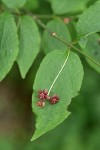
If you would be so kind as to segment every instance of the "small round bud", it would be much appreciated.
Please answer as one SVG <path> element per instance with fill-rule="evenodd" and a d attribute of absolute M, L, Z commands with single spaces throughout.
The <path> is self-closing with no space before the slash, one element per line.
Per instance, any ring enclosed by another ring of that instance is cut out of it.
<path fill-rule="evenodd" d="M 42 105 L 43 108 L 45 106 L 45 102 L 43 102 Z"/>
<path fill-rule="evenodd" d="M 46 95 L 45 98 L 46 100 L 50 100 L 50 96 L 48 95 Z"/>
<path fill-rule="evenodd" d="M 66 24 L 68 24 L 70 21 L 70 19 L 68 18 L 64 18 L 63 22 Z"/>
<path fill-rule="evenodd" d="M 45 102 L 41 100 L 42 101 L 39 101 L 35 104 L 39 107 L 44 107 L 45 106 Z"/>
<path fill-rule="evenodd" d="M 56 36 L 56 33 L 54 32 L 52 32 L 52 36 Z"/>
<path fill-rule="evenodd" d="M 43 92 L 46 96 L 48 94 L 48 90 L 46 89 L 44 89 Z"/>

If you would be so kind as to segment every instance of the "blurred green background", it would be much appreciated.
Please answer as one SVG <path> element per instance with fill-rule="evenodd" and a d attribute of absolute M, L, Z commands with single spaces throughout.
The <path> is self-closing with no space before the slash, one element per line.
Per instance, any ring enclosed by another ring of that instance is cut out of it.
<path fill-rule="evenodd" d="M 81 90 L 78 96 L 72 100 L 71 105 L 70 103 L 68 110 L 72 113 L 64 122 L 54 129 L 50 131 L 36 140 L 32 142 L 29 142 L 34 132 L 35 128 L 35 117 L 32 112 L 31 103 L 32 87 L 34 82 L 34 78 L 39 65 L 44 56 L 43 52 L 40 52 L 36 60 L 27 75 L 26 79 L 21 79 L 18 67 L 15 63 L 11 71 L 7 76 L 0 84 L 0 150 L 52 150 L 50 149 L 59 150 L 100 150 L 100 75 L 94 70 L 90 67 L 88 65 L 83 57 L 81 57 L 84 69 L 85 75 L 84 73 L 84 78 Z M 32 11 L 37 14 L 50 14 L 52 13 L 50 5 L 48 1 L 44 0 L 29 0 L 25 7 L 26 11 Z M 89 5 L 96 0 L 92 0 L 87 4 Z M 47 20 L 43 19 L 46 24 Z M 72 36 L 74 38 L 74 32 Z M 40 28 L 41 32 L 43 30 Z"/>

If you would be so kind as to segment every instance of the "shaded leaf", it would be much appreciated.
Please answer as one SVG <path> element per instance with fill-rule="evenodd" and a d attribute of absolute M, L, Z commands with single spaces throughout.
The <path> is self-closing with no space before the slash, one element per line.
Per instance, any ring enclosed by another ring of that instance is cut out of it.
<path fill-rule="evenodd" d="M 81 11 L 83 11 L 86 7 L 86 5 L 89 0 L 82 0 L 84 1 L 80 0 L 73 0 L 75 1 L 67 0 L 61 0 L 63 1 L 57 0 L 51 0 L 51 2 L 52 8 L 55 14 L 62 14 L 71 13 L 75 13 Z"/>
<path fill-rule="evenodd" d="M 22 18 L 21 16 L 20 25 L 20 32 L 19 30 L 20 38 L 20 49 L 17 61 L 18 63 L 22 78 L 25 78 L 26 74 L 31 66 L 37 55 L 40 49 L 40 36 L 37 26 L 35 22 L 31 17 L 27 16 L 23 16 Z"/>
<path fill-rule="evenodd" d="M 23 6 L 26 2 L 28 0 L 2 0 L 3 3 L 9 8 L 15 8 L 13 9 L 18 8 L 19 8 Z"/>
<path fill-rule="evenodd" d="M 39 5 L 39 0 L 27 0 L 27 2 L 24 7 L 27 11 L 33 11 L 33 9 L 38 9 Z"/>
<path fill-rule="evenodd" d="M 8 73 L 11 69 L 14 62 L 15 61 L 18 54 L 18 49 L 19 51 L 18 45 L 18 41 L 17 30 L 15 22 L 13 16 L 9 13 L 5 13 L 7 12 L 3 13 L 0 16 L 0 80 L 2 80 Z"/>
<path fill-rule="evenodd" d="M 79 42 L 82 47 L 85 47 L 87 40 L 87 35 L 88 37 L 91 33 L 92 34 L 96 32 L 99 32 L 100 30 L 100 20 L 99 22 L 100 18 L 100 15 L 97 14 L 100 14 L 100 0 L 98 0 L 95 4 L 91 6 L 81 15 L 77 24 L 77 30 L 80 38 L 81 37 L 82 37 L 80 42 Z"/>
<path fill-rule="evenodd" d="M 36 139 L 37 138 L 48 131 L 55 127 L 67 118 L 70 113 L 66 110 L 66 109 L 71 101 L 71 99 L 77 95 L 80 89 L 82 83 L 83 75 L 83 70 L 81 62 L 79 58 L 75 53 L 71 52 L 67 63 L 61 74 L 53 87 L 52 92 L 50 93 L 55 94 L 55 93 L 60 97 L 60 101 L 57 104 L 53 105 L 52 105 L 48 102 L 46 102 L 46 106 L 44 108 L 40 108 L 36 106 L 36 102 L 38 101 L 37 94 L 39 89 L 45 89 L 45 88 L 49 89 L 51 85 L 58 73 L 67 56 L 67 51 L 56 50 L 50 53 L 46 56 L 41 64 L 36 76 L 33 88 L 34 90 L 33 94 L 32 103 L 33 112 L 35 113 L 36 117 L 36 130 L 34 135 L 33 136 L 32 140 Z"/>
<path fill-rule="evenodd" d="M 45 30 L 43 36 L 43 42 L 42 40 L 43 44 L 43 48 L 45 53 L 51 52 L 51 50 L 60 49 L 62 50 L 67 49 L 67 46 L 58 40 L 54 38 L 49 34 L 47 30 Z M 57 34 L 58 35 L 63 38 L 69 41 L 71 41 L 71 37 L 68 29 L 66 25 L 60 20 L 54 20 L 50 21 L 47 25 L 48 30 L 50 30 L 50 32 L 56 32 Z"/>
<path fill-rule="evenodd" d="M 100 63 L 100 44 L 98 40 L 100 39 L 100 36 L 99 35 L 95 33 L 96 34 L 93 34 L 88 37 L 88 41 L 85 48 L 83 50 L 90 56 L 99 63 Z M 94 63 L 88 59 L 87 60 L 90 65 L 91 66 L 100 73 L 100 67 L 98 66 Z"/>

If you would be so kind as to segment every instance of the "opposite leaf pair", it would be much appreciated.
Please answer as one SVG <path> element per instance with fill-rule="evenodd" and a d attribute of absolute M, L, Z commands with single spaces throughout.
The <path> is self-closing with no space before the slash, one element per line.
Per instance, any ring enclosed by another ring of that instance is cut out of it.
<path fill-rule="evenodd" d="M 41 89 L 38 93 L 38 96 L 40 100 L 40 101 L 37 102 L 37 106 L 42 107 L 46 106 L 45 105 L 45 100 L 48 100 L 51 104 L 55 104 L 59 101 L 59 97 L 56 95 L 54 95 L 50 97 L 48 94 L 48 90 L 46 89 L 42 90 Z"/>

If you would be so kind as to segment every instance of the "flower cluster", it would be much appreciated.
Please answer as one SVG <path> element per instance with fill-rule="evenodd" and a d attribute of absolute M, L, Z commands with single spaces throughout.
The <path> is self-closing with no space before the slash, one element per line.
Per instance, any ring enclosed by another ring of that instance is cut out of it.
<path fill-rule="evenodd" d="M 55 95 L 50 98 L 50 102 L 51 104 L 55 104 L 59 101 L 59 97 L 56 95 Z"/>
<path fill-rule="evenodd" d="M 38 98 L 41 99 L 37 102 L 37 106 L 42 107 L 46 106 L 45 105 L 45 100 L 48 100 L 51 104 L 55 104 L 59 101 L 59 97 L 56 95 L 54 95 L 50 97 L 48 94 L 48 90 L 46 89 L 38 91 Z"/>

